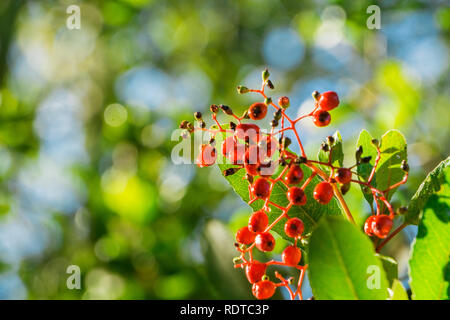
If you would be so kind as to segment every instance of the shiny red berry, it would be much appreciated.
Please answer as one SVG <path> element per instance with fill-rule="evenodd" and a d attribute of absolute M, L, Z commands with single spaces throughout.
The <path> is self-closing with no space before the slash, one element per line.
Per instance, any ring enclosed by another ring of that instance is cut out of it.
<path fill-rule="evenodd" d="M 259 199 L 265 199 L 269 197 L 270 193 L 270 184 L 267 179 L 262 178 L 258 178 L 253 184 L 251 188 L 251 191 L 254 196 Z"/>
<path fill-rule="evenodd" d="M 301 258 L 301 249 L 297 247 L 292 245 L 287 247 L 286 247 L 282 253 L 282 260 L 285 264 L 292 265 L 296 265 L 300 262 Z"/>
<path fill-rule="evenodd" d="M 262 210 L 260 210 L 255 212 L 250 216 L 248 226 L 250 231 L 257 233 L 262 232 L 267 228 L 269 220 L 267 214 Z"/>
<path fill-rule="evenodd" d="M 304 225 L 301 219 L 295 217 L 290 219 L 285 223 L 284 230 L 287 236 L 294 238 L 298 237 L 303 233 L 304 229 Z"/>
<path fill-rule="evenodd" d="M 324 127 L 328 125 L 329 124 L 331 120 L 331 116 L 329 112 L 319 109 L 313 113 L 313 122 L 316 126 L 320 127 Z"/>
<path fill-rule="evenodd" d="M 333 197 L 333 189 L 330 183 L 326 182 L 327 181 L 323 181 L 316 185 L 316 186 L 314 190 L 313 196 L 319 203 L 324 204 L 328 204 L 331 200 Z"/>
<path fill-rule="evenodd" d="M 267 112 L 267 105 L 263 103 L 254 103 L 249 107 L 248 112 L 249 117 L 253 120 L 259 120 L 263 119 L 266 116 Z"/>
<path fill-rule="evenodd" d="M 226 140 L 222 143 L 221 150 L 222 154 L 226 156 L 233 164 L 244 164 L 245 145 L 236 142 L 234 137 L 229 137 L 225 139 Z"/>
<path fill-rule="evenodd" d="M 392 228 L 393 224 L 393 220 L 387 215 L 377 215 L 372 223 L 372 230 L 373 234 L 379 238 L 386 238 Z"/>
<path fill-rule="evenodd" d="M 336 181 L 342 184 L 345 184 L 350 182 L 352 177 L 352 173 L 350 169 L 346 168 L 339 168 L 336 173 L 335 176 Z"/>
<path fill-rule="evenodd" d="M 375 221 L 376 215 L 370 215 L 365 222 L 364 227 L 364 231 L 367 235 L 372 236 L 373 236 L 373 232 L 372 227 L 373 222 Z"/>
<path fill-rule="evenodd" d="M 271 233 L 267 232 L 261 232 L 263 233 L 258 233 L 255 238 L 255 244 L 256 246 L 259 250 L 264 252 L 268 252 L 273 250 L 275 245 L 275 240 Z"/>
<path fill-rule="evenodd" d="M 253 145 L 249 147 L 245 153 L 244 160 L 244 166 L 246 170 L 247 173 L 254 176 L 258 175 L 258 168 L 260 164 L 260 155 L 259 148 L 255 145 Z"/>
<path fill-rule="evenodd" d="M 262 137 L 259 142 L 259 149 L 262 156 L 270 158 L 275 152 L 277 150 L 278 144 L 276 139 L 269 135 L 265 135 L 267 136 Z"/>
<path fill-rule="evenodd" d="M 197 165 L 201 168 L 213 165 L 215 162 L 217 158 L 217 153 L 215 148 L 209 144 L 205 144 L 201 146 L 200 151 L 197 158 Z"/>
<path fill-rule="evenodd" d="M 303 171 L 300 166 L 296 165 L 294 165 L 290 167 L 284 178 L 284 181 L 289 185 L 294 185 L 300 183 L 304 176 L 304 175 Z"/>
<path fill-rule="evenodd" d="M 294 205 L 302 205 L 306 204 L 307 200 L 306 194 L 305 194 L 304 190 L 298 187 L 291 187 L 288 189 L 287 196 L 288 200 Z"/>
<path fill-rule="evenodd" d="M 260 129 L 256 124 L 242 123 L 238 125 L 237 125 L 235 130 L 235 134 L 237 138 L 242 139 L 246 141 L 251 141 L 257 143 L 259 139 Z"/>
<path fill-rule="evenodd" d="M 247 226 L 240 228 L 237 232 L 235 238 L 238 243 L 248 245 L 254 242 L 256 235 L 256 234 L 250 231 L 248 227 L 249 226 Z"/>
<path fill-rule="evenodd" d="M 264 263 L 258 262 L 260 261 L 253 260 L 253 262 L 246 265 L 246 275 L 249 282 L 253 284 L 261 280 L 261 279 L 264 275 L 265 274 L 267 265 Z"/>
<path fill-rule="evenodd" d="M 269 280 L 264 280 L 253 284 L 252 288 L 252 292 L 255 297 L 260 300 L 267 299 L 271 298 L 274 294 L 276 290 L 276 287 L 274 283 Z"/>
<path fill-rule="evenodd" d="M 319 98 L 318 103 L 321 109 L 325 111 L 329 111 L 335 108 L 339 105 L 339 99 L 337 93 L 333 91 L 329 91 L 322 93 Z"/>

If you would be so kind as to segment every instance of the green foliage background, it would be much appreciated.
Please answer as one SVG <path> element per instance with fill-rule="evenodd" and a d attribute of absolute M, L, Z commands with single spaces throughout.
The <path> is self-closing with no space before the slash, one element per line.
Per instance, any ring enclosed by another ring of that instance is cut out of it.
<path fill-rule="evenodd" d="M 332 113 L 332 126 L 318 129 L 306 122 L 302 132 L 308 154 L 315 156 L 322 140 L 337 130 L 341 132 L 346 165 L 351 163 L 358 133 L 364 128 L 377 138 L 390 129 L 399 129 L 406 137 L 411 175 L 407 185 L 400 187 L 393 198 L 394 206 L 405 205 L 429 171 L 448 155 L 450 144 L 449 126 L 450 88 L 449 70 L 450 10 L 442 1 L 394 1 L 381 3 L 381 30 L 369 30 L 366 25 L 368 1 L 237 0 L 233 1 L 141 0 L 43 1 L 3 0 L 0 7 L 0 298 L 59 299 L 236 299 L 251 298 L 249 286 L 242 273 L 232 268 L 233 233 L 245 223 L 251 211 L 231 189 L 216 167 L 197 170 L 191 164 L 173 165 L 170 152 L 177 142 L 170 138 L 181 119 L 190 119 L 194 111 L 205 111 L 210 103 L 225 103 L 240 113 L 259 96 L 237 96 L 235 88 L 238 84 L 258 87 L 261 69 L 268 66 L 275 84 L 274 97 L 285 94 L 292 98 L 291 115 L 311 107 L 310 91 L 338 90 L 343 104 Z M 410 242 L 416 231 L 412 226 L 383 250 L 397 258 L 400 280 L 407 281 L 406 268 Z M 352 188 L 346 198 L 360 226 L 370 211 L 359 188 Z M 67 290 L 66 267 L 78 264 L 82 273 L 82 290 Z M 75 3 L 81 7 L 81 30 L 68 30 L 66 7 Z M 280 237 L 274 255 L 279 254 L 284 242 Z"/>

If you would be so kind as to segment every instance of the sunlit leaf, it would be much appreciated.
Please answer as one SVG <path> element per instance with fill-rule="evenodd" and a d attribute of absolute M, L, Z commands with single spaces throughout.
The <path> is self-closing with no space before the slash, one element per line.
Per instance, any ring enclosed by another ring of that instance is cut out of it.
<path fill-rule="evenodd" d="M 449 299 L 450 295 L 450 259 L 450 170 L 445 173 L 445 183 L 441 185 L 440 191 L 432 195 L 427 202 L 424 209 L 422 217 L 419 224 L 417 237 L 414 244 L 412 256 L 409 263 L 410 271 L 412 295 L 413 299 L 428 299 L 432 300 L 437 299 Z"/>
<path fill-rule="evenodd" d="M 388 282 L 381 262 L 375 255 L 373 244 L 364 234 L 353 225 L 341 218 L 333 217 L 328 217 L 321 220 L 318 227 L 314 231 L 310 240 L 309 249 L 309 277 L 314 297 L 321 300 L 325 299 L 362 300 L 386 299 L 388 295 Z"/>

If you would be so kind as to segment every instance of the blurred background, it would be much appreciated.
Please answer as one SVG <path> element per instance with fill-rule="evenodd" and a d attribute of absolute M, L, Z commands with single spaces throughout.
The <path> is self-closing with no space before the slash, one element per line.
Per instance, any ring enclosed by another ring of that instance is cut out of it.
<path fill-rule="evenodd" d="M 450 144 L 449 126 L 450 90 L 449 56 L 450 34 L 450 9 L 447 1 L 378 1 L 381 11 L 381 30 L 370 30 L 366 25 L 367 7 L 376 1 L 334 0 L 220 0 L 216 1 L 156 0 L 43 0 L 39 1 L 1 0 L 0 8 L 0 299 L 243 299 L 253 297 L 242 271 L 233 269 L 233 233 L 247 221 L 250 210 L 228 186 L 216 166 L 199 170 L 193 165 L 175 165 L 171 159 L 172 149 L 179 141 L 172 133 L 182 119 L 191 120 L 193 111 L 206 111 L 211 103 L 225 103 L 240 113 L 252 102 L 261 101 L 259 96 L 236 94 L 236 85 L 259 87 L 261 69 L 269 67 L 275 87 L 272 96 L 288 95 L 291 99 L 290 116 L 312 109 L 311 91 L 336 90 L 343 104 L 332 112 L 332 124 L 325 128 L 315 128 L 310 121 L 303 121 L 300 132 L 308 154 L 315 155 L 322 139 L 340 129 L 348 156 L 345 163 L 352 164 L 356 140 L 360 130 L 365 127 L 377 138 L 391 128 L 400 129 L 407 139 L 411 175 L 407 185 L 401 187 L 394 198 L 395 206 L 405 205 L 427 173 L 448 155 Z M 409 245 L 415 234 L 415 227 L 408 227 L 383 251 L 399 260 L 401 278 L 407 287 L 407 264 Z M 370 211 L 358 188 L 353 188 L 346 198 L 360 225 Z M 80 266 L 82 283 L 80 291 L 66 288 L 68 265 Z M 66 25 L 69 5 L 78 5 L 81 10 L 81 28 L 70 30 Z M 278 256 L 283 245 L 281 241 L 272 255 Z M 307 281 L 304 288 L 306 297 L 311 296 Z"/>

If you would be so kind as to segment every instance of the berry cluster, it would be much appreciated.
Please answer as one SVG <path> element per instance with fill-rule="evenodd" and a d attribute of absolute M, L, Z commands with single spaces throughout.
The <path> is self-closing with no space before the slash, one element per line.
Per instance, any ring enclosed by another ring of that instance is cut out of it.
<path fill-rule="evenodd" d="M 208 129 L 199 111 L 194 114 L 197 125 L 184 120 L 180 126 L 185 136 L 197 130 L 208 132 L 211 136 L 209 143 L 202 145 L 197 160 L 197 166 L 202 167 L 211 166 L 216 162 L 218 155 L 216 148 L 216 135 L 220 133 L 226 136 L 220 147 L 220 152 L 232 166 L 224 171 L 225 177 L 234 174 L 240 170 L 245 170 L 244 179 L 248 180 L 249 205 L 259 199 L 263 201 L 263 206 L 250 216 L 248 224 L 236 232 L 236 249 L 240 252 L 240 256 L 234 259 L 235 267 L 244 269 L 249 282 L 253 285 L 252 292 L 257 299 L 267 299 L 272 297 L 278 287 L 285 287 L 288 291 L 291 299 L 302 298 L 301 287 L 307 265 L 300 265 L 302 252 L 298 245 L 304 237 L 304 225 L 301 219 L 289 216 L 290 209 L 294 206 L 304 206 L 308 200 L 304 190 L 317 175 L 322 181 L 315 186 L 313 193 L 313 200 L 325 206 L 336 196 L 347 218 L 354 223 L 352 216 L 343 197 L 353 183 L 362 185 L 370 191 L 374 197 L 377 209 L 367 220 L 364 227 L 366 234 L 380 238 L 385 238 L 391 230 L 395 213 L 387 198 L 387 192 L 406 182 L 408 175 L 408 165 L 402 162 L 402 168 L 405 172 L 404 179 L 385 190 L 379 190 L 371 185 L 381 154 L 378 140 L 371 141 L 376 146 L 378 154 L 368 180 L 354 179 L 358 172 L 352 171 L 357 165 L 371 162 L 371 157 L 362 157 L 362 146 L 356 150 L 356 164 L 349 168 L 333 166 L 332 152 L 335 140 L 331 135 L 322 145 L 322 150 L 328 154 L 328 162 L 315 161 L 306 156 L 296 125 L 303 119 L 310 117 L 317 127 L 329 126 L 331 119 L 330 111 L 338 107 L 339 98 L 336 92 L 330 91 L 322 93 L 313 91 L 314 105 L 313 111 L 292 120 L 285 112 L 290 105 L 289 98 L 285 96 L 279 98 L 277 105 L 265 92 L 266 87 L 273 90 L 274 86 L 269 77 L 269 73 L 267 69 L 262 72 L 262 89 L 252 89 L 242 86 L 237 87 L 239 94 L 251 92 L 260 94 L 265 101 L 254 103 L 239 117 L 226 105 L 211 105 L 210 108 L 215 125 Z M 271 233 L 272 228 L 285 219 L 284 230 L 286 236 L 292 239 L 292 243 L 284 249 L 280 261 L 273 260 L 263 263 L 253 258 L 253 248 L 266 253 L 272 251 L 275 246 L 275 239 Z M 275 272 L 278 283 L 271 281 L 267 275 L 267 267 L 272 265 L 292 267 L 299 271 L 298 281 L 294 291 L 291 287 L 294 278 L 285 279 L 280 273 Z M 272 191 L 277 182 L 285 187 L 288 205 L 284 207 L 270 200 Z M 267 116 L 269 106 L 275 109 L 272 120 L 270 132 L 263 132 L 257 124 L 243 122 L 248 119 L 261 120 Z M 292 141 L 283 134 L 289 130 L 293 131 L 302 155 L 298 156 L 287 149 Z M 227 124 L 220 124 L 216 116 L 220 110 L 234 119 Z M 281 214 L 270 224 L 268 215 L 272 207 L 281 210 Z M 304 176 L 303 165 L 309 168 L 313 171 L 309 177 Z M 320 167 L 329 168 L 329 173 L 324 172 Z M 383 214 L 384 208 L 388 208 L 389 214 Z M 280 165 L 281 169 L 275 174 L 276 170 Z"/>

